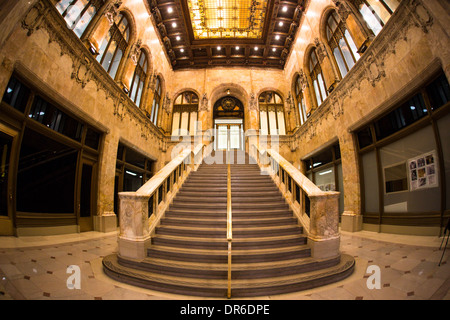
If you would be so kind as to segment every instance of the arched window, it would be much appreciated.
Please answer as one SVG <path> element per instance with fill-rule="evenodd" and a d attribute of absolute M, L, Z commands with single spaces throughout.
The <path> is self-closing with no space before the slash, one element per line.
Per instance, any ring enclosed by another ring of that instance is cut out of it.
<path fill-rule="evenodd" d="M 316 49 L 311 51 L 309 58 L 309 64 L 310 76 L 312 81 L 317 102 L 317 105 L 320 106 L 327 96 L 326 85 L 324 80 L 320 63 L 318 57 L 316 53 Z"/>
<path fill-rule="evenodd" d="M 265 135 L 285 135 L 286 133 L 285 129 L 284 108 L 283 101 L 281 97 L 276 93 L 272 91 L 267 91 L 262 93 L 259 97 L 260 123 L 260 134 Z"/>
<path fill-rule="evenodd" d="M 141 49 L 140 53 L 131 84 L 129 94 L 130 97 L 135 103 L 138 107 L 141 107 L 142 100 L 142 96 L 144 89 L 144 84 L 147 77 L 148 63 L 147 56 L 145 52 Z"/>
<path fill-rule="evenodd" d="M 400 0 L 357 0 L 358 8 L 368 26 L 373 32 L 377 36 L 381 30 L 388 21 L 390 17 L 400 4 Z"/>
<path fill-rule="evenodd" d="M 130 28 L 127 18 L 122 14 L 118 14 L 113 24 L 110 28 L 107 36 L 103 40 L 100 46 L 99 50 L 99 54 L 97 57 L 97 61 L 99 61 L 112 78 L 115 78 L 118 68 L 124 53 L 127 47 L 130 36 Z"/>
<path fill-rule="evenodd" d="M 305 99 L 303 94 L 303 90 L 300 76 L 299 75 L 296 77 L 295 86 L 295 92 L 298 110 L 299 110 L 300 124 L 301 126 L 306 121 L 307 117 L 306 112 L 306 108 Z"/>
<path fill-rule="evenodd" d="M 57 10 L 59 11 L 65 20 L 69 28 L 74 31 L 77 36 L 81 37 L 92 19 L 100 8 L 104 1 L 96 0 L 60 0 L 56 5 Z"/>
<path fill-rule="evenodd" d="M 360 55 L 358 54 L 356 46 L 345 25 L 340 19 L 338 15 L 334 10 L 327 19 L 326 32 L 328 43 L 332 51 L 339 68 L 342 78 L 346 75 L 360 57 Z"/>
<path fill-rule="evenodd" d="M 196 127 L 199 99 L 195 92 L 187 91 L 180 94 L 175 100 L 173 107 L 172 136 L 184 135 L 196 135 Z"/>
<path fill-rule="evenodd" d="M 161 81 L 159 75 L 156 80 L 154 95 L 152 106 L 150 119 L 153 124 L 157 125 L 158 115 L 161 103 L 162 91 L 162 86 Z"/>

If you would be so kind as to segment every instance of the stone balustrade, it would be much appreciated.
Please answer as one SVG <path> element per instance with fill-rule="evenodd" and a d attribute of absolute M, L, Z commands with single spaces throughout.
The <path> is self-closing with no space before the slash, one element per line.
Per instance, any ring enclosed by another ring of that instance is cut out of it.
<path fill-rule="evenodd" d="M 146 248 L 150 245 L 151 239 L 159 223 L 170 203 L 191 171 L 196 171 L 203 159 L 203 154 L 205 146 L 203 143 L 199 143 L 195 148 L 188 146 L 185 148 L 140 188 L 135 192 L 119 192 L 119 214 L 120 222 L 119 245 L 119 255 L 130 259 L 143 259 L 146 255 Z"/>
<path fill-rule="evenodd" d="M 318 259 L 327 258 L 339 255 L 339 244 L 340 240 L 339 227 L 339 192 L 325 192 L 320 189 L 275 150 L 268 148 L 262 148 L 256 144 L 250 145 L 250 156 L 256 160 L 261 169 L 270 175 L 283 194 L 303 228 L 308 238 L 308 244 L 311 248 L 312 256 Z"/>

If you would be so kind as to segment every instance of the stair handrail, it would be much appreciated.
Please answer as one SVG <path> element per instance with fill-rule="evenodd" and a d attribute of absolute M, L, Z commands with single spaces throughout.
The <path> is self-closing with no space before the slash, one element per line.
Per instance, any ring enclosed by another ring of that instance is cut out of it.
<path fill-rule="evenodd" d="M 250 149 L 251 155 L 262 169 L 268 173 L 277 185 L 304 229 L 308 237 L 308 243 L 312 244 L 323 243 L 322 248 L 313 253 L 316 257 L 324 257 L 335 256 L 339 254 L 339 242 L 340 238 L 339 227 L 339 197 L 340 193 L 335 191 L 323 191 L 276 151 L 270 148 L 263 148 L 257 144 L 251 144 Z M 314 246 L 318 249 L 318 244 Z M 327 241 L 329 245 L 325 245 Z"/>
<path fill-rule="evenodd" d="M 228 265 L 227 288 L 227 297 L 231 299 L 231 274 L 232 254 L 232 237 L 233 239 L 232 232 L 232 203 L 231 194 L 232 196 L 231 187 L 231 171 L 230 164 L 228 161 L 227 170 L 227 233 L 228 253 Z"/>
<path fill-rule="evenodd" d="M 150 243 L 151 237 L 154 236 L 155 230 L 169 205 L 172 200 L 184 181 L 192 170 L 196 170 L 203 160 L 205 144 L 201 142 L 194 147 L 190 146 L 186 147 L 166 165 L 161 169 L 150 179 L 135 192 L 119 192 L 119 216 L 120 220 L 119 243 L 119 255 L 129 258 L 136 259 L 142 259 L 146 257 L 145 249 Z"/>

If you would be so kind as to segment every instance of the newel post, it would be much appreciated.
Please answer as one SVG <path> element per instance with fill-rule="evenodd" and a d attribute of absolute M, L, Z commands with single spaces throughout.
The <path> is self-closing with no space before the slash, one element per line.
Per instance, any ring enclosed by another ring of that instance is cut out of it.
<path fill-rule="evenodd" d="M 119 195 L 119 207 L 120 229 L 118 240 L 119 252 L 119 256 L 134 259 L 144 259 L 146 256 L 146 249 L 150 244 L 151 239 L 149 229 L 148 214 L 149 196 L 138 194 L 134 192 L 121 192 Z"/>
<path fill-rule="evenodd" d="M 335 257 L 339 255 L 340 238 L 339 229 L 339 192 L 324 192 L 319 194 L 309 196 L 310 202 L 310 228 L 308 236 L 308 244 L 310 245 L 312 257 L 318 259 L 323 259 Z"/>

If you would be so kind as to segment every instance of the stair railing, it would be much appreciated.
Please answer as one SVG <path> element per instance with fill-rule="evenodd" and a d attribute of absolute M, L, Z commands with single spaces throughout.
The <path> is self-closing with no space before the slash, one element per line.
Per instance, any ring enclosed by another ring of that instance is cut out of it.
<path fill-rule="evenodd" d="M 154 236 L 155 230 L 172 200 L 191 171 L 196 171 L 203 160 L 205 144 L 201 143 L 194 148 L 188 147 L 183 150 L 149 180 L 135 192 L 119 192 L 119 217 L 120 221 L 119 244 L 119 255 L 127 258 L 140 260 L 145 258 L 146 254 L 146 248 L 150 245 L 152 236 Z"/>
<path fill-rule="evenodd" d="M 232 253 L 232 214 L 231 183 L 231 172 L 230 163 L 228 163 L 227 168 L 227 231 L 228 253 L 228 266 L 227 289 L 227 297 L 231 299 L 231 275 Z"/>
<path fill-rule="evenodd" d="M 340 237 L 339 228 L 339 192 L 330 191 L 324 192 L 312 182 L 289 162 L 276 151 L 269 148 L 265 149 L 256 144 L 250 146 L 250 156 L 254 158 L 262 170 L 271 176 L 272 179 L 277 185 L 299 221 L 308 237 L 308 244 L 311 248 L 311 253 L 313 257 L 318 259 L 334 257 L 340 255 L 339 248 Z"/>

